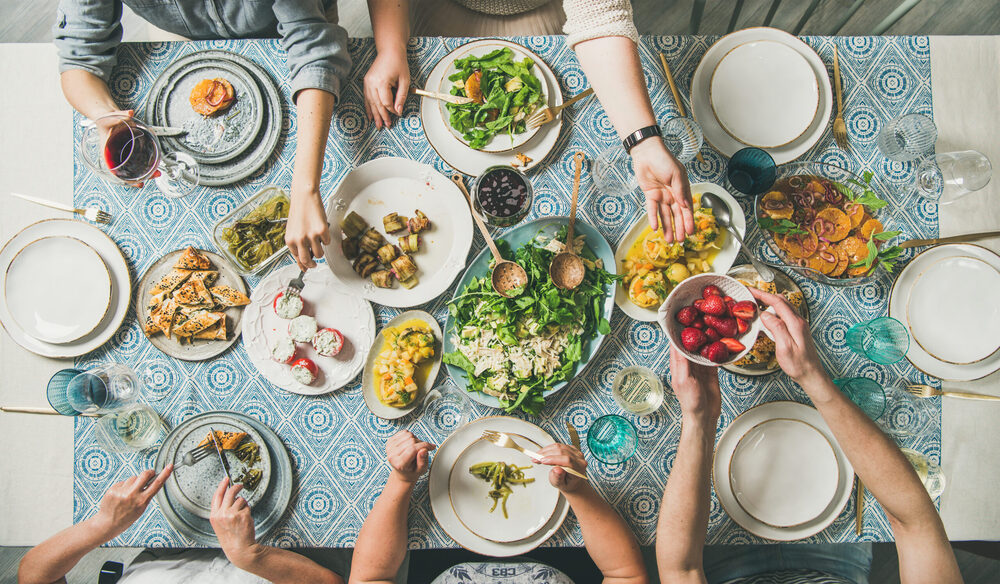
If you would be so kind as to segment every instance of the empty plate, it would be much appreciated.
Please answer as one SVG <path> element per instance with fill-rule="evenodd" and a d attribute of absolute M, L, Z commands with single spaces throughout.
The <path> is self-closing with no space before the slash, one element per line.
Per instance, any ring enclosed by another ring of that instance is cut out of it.
<path fill-rule="evenodd" d="M 710 86 L 710 101 L 715 117 L 726 132 L 735 139 L 747 145 L 763 148 L 773 148 L 791 143 L 806 132 L 816 117 L 820 98 L 818 81 L 809 63 L 801 53 L 781 42 L 762 40 L 742 44 L 734 48 L 720 60 L 713 73 Z"/>
<path fill-rule="evenodd" d="M 777 527 L 790 527 L 804 524 L 817 518 L 829 507 L 837 492 L 840 471 L 835 451 L 826 436 L 809 424 L 799 420 L 778 418 L 763 422 L 750 429 L 739 441 L 730 462 L 729 479 L 738 504 L 750 515 L 763 523 Z"/>
<path fill-rule="evenodd" d="M 100 255 L 90 246 L 76 238 L 55 236 L 41 238 L 26 245 L 13 259 L 7 269 L 4 290 L 7 306 L 16 323 L 31 336 L 48 343 L 69 343 L 85 336 L 97 328 L 109 310 L 112 294 L 111 274 Z"/>
<path fill-rule="evenodd" d="M 907 322 L 914 340 L 930 355 L 945 362 L 956 364 L 974 363 L 987 358 L 1000 348 L 1000 301 L 995 294 L 1000 288 L 1000 271 L 981 259 L 964 256 L 944 258 L 928 266 L 913 283 L 907 306 Z"/>

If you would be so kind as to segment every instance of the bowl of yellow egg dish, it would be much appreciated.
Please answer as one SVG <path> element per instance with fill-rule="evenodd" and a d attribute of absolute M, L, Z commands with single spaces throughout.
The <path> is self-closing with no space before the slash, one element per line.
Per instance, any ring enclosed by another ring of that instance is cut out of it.
<path fill-rule="evenodd" d="M 746 223 L 745 216 L 737 200 L 722 187 L 712 183 L 697 183 L 691 185 L 695 231 L 682 242 L 667 242 L 661 231 L 651 230 L 646 214 L 639 217 L 627 232 L 616 250 L 615 256 L 618 272 L 623 278 L 616 288 L 615 302 L 633 320 L 648 322 L 656 321 L 658 308 L 676 285 L 692 276 L 704 273 L 725 274 L 735 261 L 740 246 L 725 230 L 718 226 L 711 210 L 700 205 L 701 193 L 710 192 L 722 198 L 730 207 L 733 225 L 741 235 L 745 235 Z"/>

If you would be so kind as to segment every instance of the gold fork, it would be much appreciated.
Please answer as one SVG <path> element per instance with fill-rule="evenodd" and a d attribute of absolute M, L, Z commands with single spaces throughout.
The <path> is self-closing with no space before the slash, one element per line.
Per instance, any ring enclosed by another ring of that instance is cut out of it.
<path fill-rule="evenodd" d="M 564 109 L 580 100 L 588 97 L 593 94 L 593 87 L 588 89 L 571 98 L 560 105 L 550 108 L 547 107 L 532 114 L 526 121 L 526 128 L 532 129 L 548 123 L 554 120 L 556 115 Z"/>
<path fill-rule="evenodd" d="M 922 398 L 929 398 L 937 396 L 942 396 L 976 400 L 996 401 L 1000 401 L 1000 396 L 956 391 L 944 391 L 925 384 L 911 384 L 906 387 L 908 392 L 917 397 Z"/>
<path fill-rule="evenodd" d="M 834 44 L 834 82 L 837 105 L 837 114 L 833 126 L 833 132 L 837 146 L 846 151 L 850 148 L 846 127 L 843 117 L 842 84 L 839 63 L 838 50 Z"/>
<path fill-rule="evenodd" d="M 524 454 L 537 462 L 543 457 L 538 453 L 524 448 L 519 445 L 507 434 L 503 432 L 487 431 L 482 432 L 482 438 L 500 447 L 514 449 Z M 565 471 L 580 478 L 587 479 L 585 475 L 569 467 L 559 466 Z"/>
<path fill-rule="evenodd" d="M 465 105 L 473 102 L 472 98 L 428 91 L 415 87 L 411 87 L 410 92 L 416 95 L 444 101 L 456 105 Z"/>

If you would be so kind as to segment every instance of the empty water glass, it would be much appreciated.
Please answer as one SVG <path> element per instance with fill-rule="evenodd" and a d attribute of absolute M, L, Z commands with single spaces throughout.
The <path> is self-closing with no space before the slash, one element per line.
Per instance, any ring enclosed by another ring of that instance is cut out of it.
<path fill-rule="evenodd" d="M 630 421 L 621 416 L 611 414 L 600 417 L 592 423 L 587 432 L 587 444 L 592 455 L 603 463 L 613 465 L 620 464 L 628 460 L 635 452 L 638 442 L 636 430 Z"/>
<path fill-rule="evenodd" d="M 430 390 L 425 398 L 421 418 L 439 442 L 444 440 L 456 430 L 468 423 L 471 410 L 471 403 L 464 390 L 459 389 L 450 383 L 446 383 Z"/>
<path fill-rule="evenodd" d="M 106 363 L 81 372 L 69 380 L 66 386 L 66 396 L 68 404 L 79 413 L 110 412 L 134 403 L 140 390 L 140 381 L 133 370 L 124 365 L 113 363 Z"/>
<path fill-rule="evenodd" d="M 692 117 L 676 117 L 665 123 L 662 127 L 662 137 L 666 147 L 680 163 L 685 164 L 693 160 L 703 145 L 703 135 L 701 127 Z"/>
<path fill-rule="evenodd" d="M 47 399 L 51 407 L 60 414 L 70 416 L 74 416 L 80 413 L 70 404 L 67 393 L 67 389 L 71 380 L 83 372 L 83 370 L 70 368 L 58 371 L 51 377 L 47 385 L 46 392 Z"/>
<path fill-rule="evenodd" d="M 938 134 L 936 126 L 930 117 L 922 114 L 912 113 L 893 119 L 884 126 L 878 135 L 877 142 L 880 152 L 889 159 L 900 162 L 907 162 L 933 153 Z"/>
<path fill-rule="evenodd" d="M 924 160 L 919 164 L 913 182 L 906 188 L 905 193 L 913 193 L 943 205 L 949 204 L 969 194 L 985 187 L 991 179 L 992 168 L 989 159 L 979 151 L 969 150 L 935 155 Z"/>
<path fill-rule="evenodd" d="M 774 183 L 776 179 L 776 165 L 772 157 L 764 150 L 757 148 L 744 148 L 733 154 L 729 161 L 727 168 L 727 177 L 731 185 L 739 192 L 746 195 L 753 196 L 760 194 L 768 190 Z"/>
<path fill-rule="evenodd" d="M 835 379 L 834 382 L 848 398 L 873 420 L 878 420 L 886 410 L 886 395 L 882 385 L 872 379 L 861 377 L 847 378 Z"/>
<path fill-rule="evenodd" d="M 913 467 L 932 500 L 935 499 L 941 495 L 945 489 L 946 483 L 945 477 L 940 466 L 932 461 L 927 456 L 908 448 L 901 448 L 901 450 Z"/>
<path fill-rule="evenodd" d="M 624 197 L 634 192 L 638 187 L 631 158 L 621 145 L 616 145 L 601 152 L 594 160 L 592 170 L 594 183 L 600 192 L 611 196 Z"/>
<path fill-rule="evenodd" d="M 909 347 L 910 338 L 905 326 L 896 319 L 889 317 L 882 317 L 856 324 L 846 331 L 846 343 L 852 351 L 877 363 L 885 365 L 895 363 L 903 359 Z"/>
<path fill-rule="evenodd" d="M 917 398 L 905 390 L 890 388 L 885 390 L 885 410 L 877 421 L 878 425 L 889 434 L 902 438 L 921 436 L 928 432 L 934 425 L 930 401 Z"/>

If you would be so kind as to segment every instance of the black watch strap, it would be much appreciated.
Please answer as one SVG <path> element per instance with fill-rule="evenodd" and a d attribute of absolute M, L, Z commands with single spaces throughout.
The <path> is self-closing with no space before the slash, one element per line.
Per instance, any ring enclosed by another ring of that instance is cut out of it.
<path fill-rule="evenodd" d="M 630 153 L 631 149 L 644 139 L 654 136 L 662 136 L 661 129 L 658 125 L 652 125 L 641 128 L 628 136 L 623 141 L 623 146 L 626 152 Z"/>

